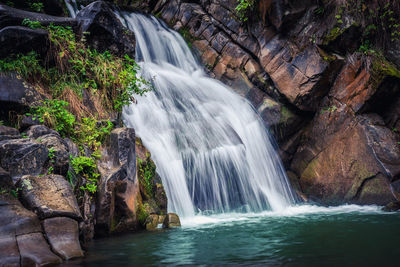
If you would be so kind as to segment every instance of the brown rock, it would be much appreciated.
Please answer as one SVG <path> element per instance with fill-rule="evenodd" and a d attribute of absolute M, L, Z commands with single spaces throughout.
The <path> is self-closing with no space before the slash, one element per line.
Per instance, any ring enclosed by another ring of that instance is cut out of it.
<path fill-rule="evenodd" d="M 390 183 L 391 179 L 399 174 L 400 154 L 399 148 L 396 144 L 395 136 L 384 125 L 377 115 L 365 115 L 354 117 L 346 114 L 342 106 L 334 110 L 328 110 L 320 114 L 314 120 L 312 128 L 306 137 L 306 144 L 301 146 L 296 154 L 291 167 L 300 177 L 300 184 L 305 193 L 310 197 L 328 204 L 350 203 L 369 204 L 386 204 L 394 200 L 391 190 Z"/>
<path fill-rule="evenodd" d="M 52 250 L 65 260 L 68 260 L 73 258 L 82 257 L 84 255 L 79 242 L 79 235 L 78 222 L 70 218 L 64 217 L 56 217 L 54 218 L 50 218 L 43 221 L 43 227 L 46 234 L 48 240 L 51 246 Z"/>
<path fill-rule="evenodd" d="M 145 227 L 147 231 L 152 231 L 157 230 L 159 220 L 159 216 L 155 214 L 152 214 L 148 216 L 145 222 Z"/>
<path fill-rule="evenodd" d="M 42 233 L 33 233 L 27 234 L 17 236 L 17 242 L 21 257 L 21 266 L 44 266 L 61 263 L 63 261 L 59 257 L 52 253 L 49 246 L 46 242 L 44 238 Z"/>
<path fill-rule="evenodd" d="M 166 228 L 177 228 L 181 226 L 180 220 L 178 215 L 174 213 L 168 213 L 165 218 L 163 223 L 163 227 Z"/>
<path fill-rule="evenodd" d="M 138 227 L 138 223 L 136 213 L 137 208 L 141 201 L 138 178 L 136 174 L 135 133 L 133 129 L 127 128 L 119 128 L 112 131 L 110 138 L 110 146 L 108 149 L 108 157 L 103 157 L 99 167 L 101 178 L 99 184 L 98 197 L 96 205 L 97 212 L 96 219 L 96 232 L 99 234 L 107 234 L 111 232 L 119 232 L 127 230 L 133 230 Z"/>
<path fill-rule="evenodd" d="M 28 207 L 36 212 L 41 219 L 56 217 L 69 217 L 80 221 L 82 218 L 76 199 L 70 184 L 66 180 L 63 176 L 57 175 L 33 176 L 27 175 L 20 178 L 19 185 L 22 189 L 22 198 Z"/>

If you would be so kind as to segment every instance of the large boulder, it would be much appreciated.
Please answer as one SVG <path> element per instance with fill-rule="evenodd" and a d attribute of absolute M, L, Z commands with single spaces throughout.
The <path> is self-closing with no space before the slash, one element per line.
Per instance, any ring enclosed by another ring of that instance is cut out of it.
<path fill-rule="evenodd" d="M 43 220 L 43 227 L 46 234 L 48 240 L 51 246 L 53 251 L 65 260 L 69 260 L 73 258 L 81 257 L 83 256 L 83 252 L 80 245 L 79 239 L 79 235 L 78 222 L 70 218 L 64 217 L 56 217 Z"/>
<path fill-rule="evenodd" d="M 31 87 L 18 75 L 14 73 L 0 73 L 0 119 L 7 121 L 9 121 L 10 117 L 12 113 L 20 114 L 28 111 L 30 106 L 37 104 L 42 100 L 42 96 L 35 90 Z"/>
<path fill-rule="evenodd" d="M 135 55 L 135 48 L 136 40 L 134 34 L 122 25 L 122 24 L 114 13 L 110 6 L 106 2 L 100 1 L 93 2 L 78 12 L 76 18 L 80 26 L 80 33 L 82 34 L 88 32 L 88 36 L 86 36 L 87 42 L 90 46 L 102 52 L 107 51 L 121 56 L 127 54 L 133 59 Z"/>
<path fill-rule="evenodd" d="M 18 26 L 8 26 L 0 30 L 0 58 L 5 58 L 13 54 L 25 54 L 31 51 L 34 51 L 43 56 L 46 54 L 48 47 L 48 34 L 45 30 L 41 29 L 31 29 L 26 27 Z"/>
<path fill-rule="evenodd" d="M 43 145 L 36 142 L 31 139 L 27 138 L 21 139 L 12 139 L 0 141 L 0 166 L 10 173 L 15 181 L 21 176 L 26 174 L 37 175 L 41 174 L 44 172 L 48 159 L 48 152 L 47 148 Z"/>
<path fill-rule="evenodd" d="M 56 217 L 68 217 L 77 220 L 83 220 L 74 194 L 71 186 L 63 176 L 57 175 L 34 176 L 30 175 L 24 175 L 20 180 L 18 184 L 21 189 L 21 197 L 26 205 L 30 209 L 35 211 L 41 219 Z"/>

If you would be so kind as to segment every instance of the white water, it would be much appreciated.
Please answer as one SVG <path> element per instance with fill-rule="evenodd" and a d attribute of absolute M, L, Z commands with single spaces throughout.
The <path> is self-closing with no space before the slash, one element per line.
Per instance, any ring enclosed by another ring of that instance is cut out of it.
<path fill-rule="evenodd" d="M 133 13 L 120 13 L 120 19 L 125 22 L 128 28 L 134 31 L 137 41 L 136 59 L 141 67 L 141 75 L 148 80 L 152 80 L 154 90 L 142 97 L 136 96 L 137 103 L 125 108 L 123 116 L 126 125 L 135 129 L 137 134 L 151 153 L 163 182 L 168 198 L 168 211 L 177 213 L 183 217 L 190 217 L 199 211 L 226 212 L 236 211 L 255 212 L 266 210 L 280 211 L 293 204 L 294 200 L 284 169 L 260 118 L 248 102 L 221 83 L 207 77 L 180 35 L 155 18 Z"/>

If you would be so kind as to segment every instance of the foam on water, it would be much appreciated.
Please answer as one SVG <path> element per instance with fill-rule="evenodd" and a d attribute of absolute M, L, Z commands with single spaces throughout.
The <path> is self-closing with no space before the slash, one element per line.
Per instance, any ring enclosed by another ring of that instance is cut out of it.
<path fill-rule="evenodd" d="M 311 218 L 314 216 L 335 216 L 341 214 L 392 214 L 383 211 L 381 206 L 372 205 L 364 206 L 349 204 L 338 206 L 331 206 L 327 207 L 314 205 L 303 204 L 287 207 L 286 209 L 278 211 L 265 211 L 257 213 L 227 213 L 211 215 L 201 215 L 201 214 L 191 217 L 186 217 L 181 219 L 182 227 L 185 228 L 203 228 L 214 227 L 218 225 L 235 224 L 242 222 L 247 223 L 251 222 L 254 223 L 261 221 L 267 218 L 298 217 L 304 219 Z"/>

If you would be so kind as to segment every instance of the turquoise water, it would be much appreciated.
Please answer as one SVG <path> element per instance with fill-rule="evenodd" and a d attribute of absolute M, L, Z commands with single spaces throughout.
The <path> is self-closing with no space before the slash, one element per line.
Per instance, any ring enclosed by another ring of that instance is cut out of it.
<path fill-rule="evenodd" d="M 247 266 L 251 265 L 270 266 L 400 266 L 400 213 L 387 213 L 381 212 L 379 207 L 371 206 L 359 206 L 350 205 L 333 208 L 325 208 L 313 206 L 293 207 L 282 212 L 267 212 L 260 214 L 230 214 L 211 216 L 199 216 L 181 221 L 184 227 L 174 230 L 162 230 L 154 232 L 146 232 L 96 240 L 91 244 L 85 259 L 68 263 L 63 266 L 148 266 L 171 265 L 212 265 L 216 266 L 233 265 Z"/>

